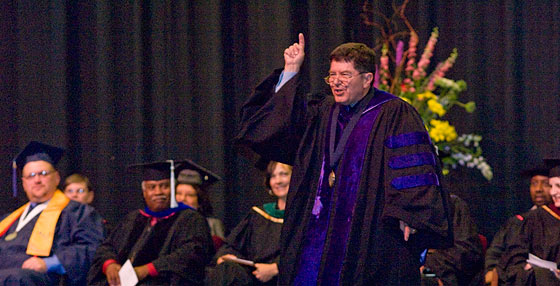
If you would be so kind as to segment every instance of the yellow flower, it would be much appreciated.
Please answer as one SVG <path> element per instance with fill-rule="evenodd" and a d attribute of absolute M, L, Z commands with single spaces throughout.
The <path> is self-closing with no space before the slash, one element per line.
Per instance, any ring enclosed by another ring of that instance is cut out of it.
<path fill-rule="evenodd" d="M 448 121 L 443 121 L 432 119 L 430 123 L 432 127 L 429 132 L 430 137 L 434 140 L 434 142 L 448 141 L 449 142 L 455 140 L 457 136 L 456 130 L 455 130 L 454 126 L 450 125 Z"/>
<path fill-rule="evenodd" d="M 430 91 L 426 91 L 426 92 L 418 94 L 418 96 L 417 94 L 418 100 L 422 101 L 426 99 L 437 99 L 437 96 Z"/>
<path fill-rule="evenodd" d="M 430 99 L 427 103 L 428 107 L 432 112 L 438 114 L 441 118 L 446 112 L 446 111 L 441 104 L 434 99 Z"/>
<path fill-rule="evenodd" d="M 412 104 L 410 100 L 407 98 L 403 96 L 399 96 L 399 98 L 400 98 L 406 102 L 410 104 Z"/>

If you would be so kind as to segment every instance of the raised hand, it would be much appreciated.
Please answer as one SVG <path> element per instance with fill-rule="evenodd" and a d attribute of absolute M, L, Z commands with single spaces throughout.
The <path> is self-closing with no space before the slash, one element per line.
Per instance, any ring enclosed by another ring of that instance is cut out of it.
<path fill-rule="evenodd" d="M 284 51 L 284 58 L 285 62 L 284 71 L 289 72 L 299 72 L 300 68 L 303 63 L 305 54 L 305 40 L 304 36 L 301 32 L 298 36 L 299 38 L 299 42 L 293 44 Z"/>

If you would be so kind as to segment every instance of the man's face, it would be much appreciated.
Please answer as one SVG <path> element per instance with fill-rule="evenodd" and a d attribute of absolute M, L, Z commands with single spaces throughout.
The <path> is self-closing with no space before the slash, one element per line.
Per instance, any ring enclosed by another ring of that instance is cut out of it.
<path fill-rule="evenodd" d="M 329 76 L 329 85 L 334 96 L 335 101 L 343 105 L 351 105 L 356 103 L 366 95 L 371 87 L 371 85 L 373 78 L 373 74 L 368 72 L 362 72 L 362 73 L 354 68 L 354 63 L 352 62 L 339 61 L 333 60 L 330 65 Z"/>
<path fill-rule="evenodd" d="M 531 199 L 536 206 L 540 206 L 548 204 L 550 201 L 550 185 L 548 181 L 548 177 L 539 175 L 531 177 L 531 184 L 529 188 L 531 192 Z"/>
<path fill-rule="evenodd" d="M 552 199 L 552 201 L 557 208 L 560 208 L 560 177 L 551 177 L 549 180 L 549 182 L 551 186 L 550 191 L 550 195 Z"/>
<path fill-rule="evenodd" d="M 170 181 L 171 180 L 167 179 L 155 181 L 154 180 L 142 181 L 143 194 L 146 204 L 151 211 L 157 212 L 165 210 L 170 207 Z"/>
<path fill-rule="evenodd" d="M 57 189 L 60 179 L 60 175 L 51 164 L 45 161 L 33 161 L 24 165 L 22 172 L 22 182 L 23 188 L 30 202 L 41 203 L 51 199 Z"/>

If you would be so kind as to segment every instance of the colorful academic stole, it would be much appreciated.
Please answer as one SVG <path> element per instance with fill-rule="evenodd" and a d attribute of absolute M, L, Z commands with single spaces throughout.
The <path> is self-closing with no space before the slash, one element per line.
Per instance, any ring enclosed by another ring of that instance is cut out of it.
<path fill-rule="evenodd" d="M 543 205 L 542 208 L 554 217 L 559 220 L 560 220 L 560 216 L 547 206 L 545 205 Z"/>
<path fill-rule="evenodd" d="M 59 217 L 62 211 L 70 201 L 60 190 L 57 190 L 51 199 L 48 203 L 46 208 L 42 211 L 34 227 L 29 240 L 26 253 L 33 256 L 41 256 L 45 257 L 49 256 L 53 243 L 56 225 Z M 29 203 L 27 203 L 10 214 L 10 215 L 0 222 L 0 236 L 4 235 L 10 227 L 22 214 Z"/>
<path fill-rule="evenodd" d="M 282 218 L 276 218 L 270 215 L 263 210 L 257 207 L 258 206 L 253 206 L 252 209 L 253 210 L 262 216 L 266 219 L 276 223 L 281 223 L 281 225 L 284 221 L 284 219 Z"/>

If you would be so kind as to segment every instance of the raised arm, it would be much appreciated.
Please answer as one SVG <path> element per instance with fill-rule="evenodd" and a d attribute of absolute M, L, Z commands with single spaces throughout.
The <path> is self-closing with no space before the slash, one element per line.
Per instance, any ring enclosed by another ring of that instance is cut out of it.
<path fill-rule="evenodd" d="M 241 114 L 240 131 L 235 139 L 238 144 L 248 146 L 259 155 L 267 159 L 291 164 L 306 126 L 306 120 L 312 117 L 316 108 L 308 103 L 306 88 L 299 75 L 286 79 L 280 84 L 281 88 L 276 88 L 281 74 L 281 70 L 276 70 L 258 86 L 242 107 Z M 305 55 L 305 38 L 300 32 L 298 42 L 291 45 L 284 52 L 285 65 L 284 72 L 298 73 L 303 63 Z"/>

